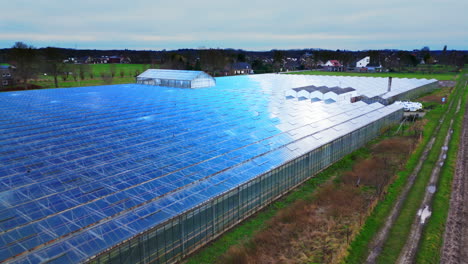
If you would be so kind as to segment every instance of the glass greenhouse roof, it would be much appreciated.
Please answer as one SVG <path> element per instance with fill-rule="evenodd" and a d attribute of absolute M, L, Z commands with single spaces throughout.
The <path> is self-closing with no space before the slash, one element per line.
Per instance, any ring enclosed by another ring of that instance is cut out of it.
<path fill-rule="evenodd" d="M 387 99 L 393 96 L 403 93 L 421 86 L 437 82 L 437 80 L 433 79 L 427 80 L 429 79 L 401 78 L 392 78 L 391 92 L 387 92 L 388 86 L 388 78 L 384 77 L 363 77 L 341 76 L 302 75 L 294 75 L 297 80 L 301 79 L 305 79 L 308 81 L 308 85 L 303 86 L 314 86 L 320 88 L 320 86 L 346 88 L 350 87 L 356 89 L 357 94 L 371 98 L 377 96 Z"/>
<path fill-rule="evenodd" d="M 314 78 L 268 74 L 217 78 L 216 87 L 203 89 L 183 89 L 134 84 L 60 89 L 50 89 L 0 93 L 0 231 L 0 261 L 38 263 L 46 261 L 63 263 L 83 261 L 208 200 L 337 138 L 400 109 L 397 105 L 384 106 L 378 103 L 368 105 L 362 102 L 341 105 L 305 100 L 287 100 L 284 95 L 286 90 L 311 85 L 343 86 L 363 89 L 380 83 L 369 78 L 370 85 L 365 84 L 365 77 L 346 83 L 320 83 Z M 401 80 L 403 84 L 409 83 L 416 85 L 414 80 Z"/>
<path fill-rule="evenodd" d="M 202 71 L 177 70 L 159 69 L 149 69 L 139 75 L 138 74 L 138 78 L 153 78 L 157 79 L 180 80 L 191 80 L 204 76 L 211 78 L 213 78 L 212 77 Z"/>

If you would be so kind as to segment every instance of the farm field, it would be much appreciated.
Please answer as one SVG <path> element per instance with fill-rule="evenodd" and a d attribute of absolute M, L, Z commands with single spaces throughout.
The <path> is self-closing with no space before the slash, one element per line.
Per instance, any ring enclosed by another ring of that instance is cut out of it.
<path fill-rule="evenodd" d="M 58 76 L 58 84 L 59 88 L 90 86 L 131 83 L 135 83 L 135 76 L 150 68 L 152 66 L 148 64 L 87 64 L 83 66 L 78 64 L 67 65 L 68 69 L 66 70 L 70 73 L 65 80 L 64 76 Z M 53 77 L 49 75 L 39 75 L 36 79 L 30 82 L 31 84 L 40 86 L 44 88 L 55 88 Z M 114 77 L 110 77 L 113 70 L 114 72 Z M 80 70 L 84 71 L 82 75 L 80 75 Z"/>
<path fill-rule="evenodd" d="M 69 64 L 65 70 L 69 73 L 66 77 L 65 74 L 58 76 L 58 87 L 62 88 L 103 85 L 135 83 L 135 76 L 150 68 L 155 67 L 148 64 Z M 407 78 L 413 78 L 436 79 L 442 81 L 454 80 L 456 72 L 434 73 L 419 72 L 417 73 L 367 73 L 345 72 L 310 71 L 305 71 L 301 72 L 291 72 L 285 74 L 317 75 L 336 76 L 349 76 L 372 77 L 384 77 Z M 39 86 L 43 88 L 55 88 L 54 80 L 53 76 L 41 74 L 28 83 Z M 83 73 L 79 74 L 81 70 Z"/>
<path fill-rule="evenodd" d="M 402 205 L 401 211 L 392 226 L 387 237 L 383 238 L 384 243 L 382 247 L 377 247 L 375 242 L 372 249 L 379 250 L 376 263 L 394 263 L 401 253 L 410 232 L 411 225 L 425 193 L 431 172 L 437 159 L 438 153 L 442 146 L 443 140 L 449 128 L 449 118 L 446 118 L 441 127 L 440 132 L 430 132 L 436 130 L 434 125 L 438 124 L 443 115 L 447 110 L 447 117 L 456 116 L 455 131 L 449 148 L 447 161 L 442 168 L 442 175 L 437 187 L 437 191 L 434 197 L 432 215 L 425 226 L 416 258 L 416 263 L 439 263 L 443 232 L 447 215 L 451 185 L 453 175 L 455 158 L 459 141 L 462 113 L 455 112 L 457 103 L 450 108 L 448 104 L 440 104 L 434 103 L 441 100 L 431 100 L 449 92 L 446 88 L 420 99 L 425 102 L 426 108 L 433 108 L 425 118 L 428 122 L 424 129 L 424 135 L 422 145 L 426 145 L 431 136 L 437 137 L 433 146 L 427 154 L 427 159 L 422 163 L 421 170 Z M 364 263 L 368 252 L 370 243 L 377 232 L 383 226 L 385 221 L 390 214 L 390 208 L 393 207 L 402 192 L 403 186 L 411 171 L 409 167 L 389 188 L 387 197 L 376 208 L 356 238 L 351 245 L 346 263 Z M 466 96 L 466 91 L 462 91 L 460 84 L 465 82 L 460 78 L 455 92 L 448 99 L 454 101 Z M 413 168 L 420 155 L 418 150 L 408 162 Z M 457 107 L 463 108 L 462 104 Z"/>
<path fill-rule="evenodd" d="M 316 71 L 304 71 L 302 72 L 292 72 L 287 74 L 292 74 L 315 75 L 339 76 L 348 76 L 371 77 L 384 77 L 407 78 L 416 78 L 420 79 L 423 78 L 427 79 L 448 80 L 454 80 L 456 73 L 452 72 L 448 73 L 368 73 L 346 72 L 338 72 Z"/>

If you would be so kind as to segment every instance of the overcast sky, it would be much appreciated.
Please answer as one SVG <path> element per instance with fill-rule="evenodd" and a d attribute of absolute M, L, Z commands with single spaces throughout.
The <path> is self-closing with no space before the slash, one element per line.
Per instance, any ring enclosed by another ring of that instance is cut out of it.
<path fill-rule="evenodd" d="M 57 47 L 87 49 L 149 49 L 153 50 L 187 48 L 236 48 L 252 50 L 311 48 L 361 50 L 366 49 L 419 49 L 427 45 L 433 50 L 442 49 L 445 44 L 450 49 L 468 49 L 468 20 L 467 16 L 468 0 L 367 0 L 249 0 L 199 0 L 195 1 L 175 0 L 170 1 L 152 0 L 77 0 L 73 1 L 59 0 L 6 0 L 1 4 L 0 21 L 0 48 L 9 48 L 18 40 L 37 47 L 53 46 Z"/>

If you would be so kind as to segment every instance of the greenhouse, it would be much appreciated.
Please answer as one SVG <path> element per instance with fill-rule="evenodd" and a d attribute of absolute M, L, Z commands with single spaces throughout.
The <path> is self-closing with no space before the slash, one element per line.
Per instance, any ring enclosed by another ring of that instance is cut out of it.
<path fill-rule="evenodd" d="M 356 94 L 364 99 L 367 103 L 378 102 L 387 105 L 399 100 L 409 100 L 429 92 L 433 91 L 438 88 L 438 82 L 434 79 L 394 78 L 390 82 L 389 78 L 381 77 L 362 77 L 340 76 L 301 75 L 294 75 L 296 80 L 307 81 L 307 85 L 303 86 L 317 87 L 323 89 L 319 86 L 325 86 L 325 88 L 334 87 L 346 88 L 350 87 L 356 90 Z M 294 96 L 292 93 L 290 96 Z"/>
<path fill-rule="evenodd" d="M 153 85 L 133 84 L 8 92 L 0 93 L 0 232 L 0 262 L 17 263 L 172 263 L 184 257 L 320 171 L 377 136 L 383 128 L 400 121 L 403 111 L 401 106 L 361 102 L 341 104 L 288 99 L 284 94 L 294 88 L 317 84 L 313 78 L 272 74 L 216 78 L 216 87 L 201 89 L 178 89 L 162 86 L 155 89 Z M 358 91 L 360 87 L 344 84 Z M 334 86 L 333 82 L 322 85 Z"/>
<path fill-rule="evenodd" d="M 321 86 L 319 87 L 311 85 L 312 86 L 301 87 L 292 89 L 292 91 L 287 91 L 286 96 L 290 98 L 297 98 L 300 100 L 311 99 L 317 101 L 322 100 L 326 101 L 328 100 L 332 102 L 343 103 L 351 103 L 351 98 L 356 97 L 357 95 L 356 90 L 350 87 L 345 88 L 337 87 L 331 87 Z"/>
<path fill-rule="evenodd" d="M 150 85 L 171 87 L 186 88 L 199 88 L 215 86 L 216 82 L 215 79 L 208 74 L 202 71 L 173 70 L 161 69 L 149 69 L 137 76 L 137 83 Z"/>

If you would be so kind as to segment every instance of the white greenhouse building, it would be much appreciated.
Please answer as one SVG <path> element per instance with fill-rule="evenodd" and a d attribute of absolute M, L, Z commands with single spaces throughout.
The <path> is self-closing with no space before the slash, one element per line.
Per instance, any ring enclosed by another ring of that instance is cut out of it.
<path fill-rule="evenodd" d="M 415 97 L 437 88 L 437 80 L 398 79 L 374 78 L 265 74 L 222 77 L 214 79 L 202 72 L 163 70 L 148 70 L 136 78 L 139 84 L 127 84 L 55 89 L 43 89 L 0 93 L 0 212 L 0 263 L 18 264 L 93 263 L 151 263 L 155 264 L 180 263 L 183 259 L 329 166 L 381 134 L 383 128 L 399 123 L 404 115 L 402 105 L 385 103 Z M 349 95 L 365 98 L 349 103 Z M 211 85 L 215 87 L 203 89 L 181 89 L 173 87 L 197 88 Z"/>
<path fill-rule="evenodd" d="M 159 69 L 149 69 L 137 76 L 136 81 L 139 84 L 145 84 L 150 85 L 170 87 L 187 88 L 199 88 L 215 86 L 216 82 L 214 78 L 208 74 L 202 71 L 175 70 Z"/>

